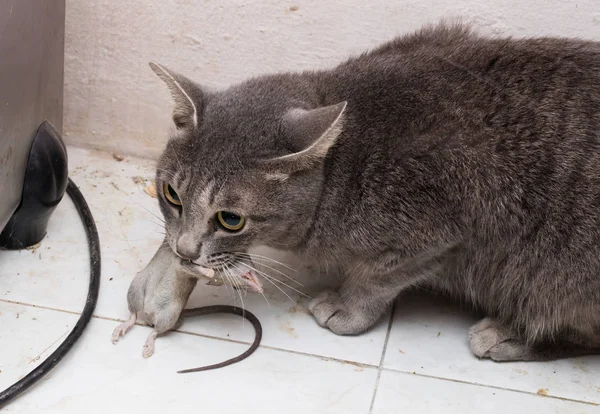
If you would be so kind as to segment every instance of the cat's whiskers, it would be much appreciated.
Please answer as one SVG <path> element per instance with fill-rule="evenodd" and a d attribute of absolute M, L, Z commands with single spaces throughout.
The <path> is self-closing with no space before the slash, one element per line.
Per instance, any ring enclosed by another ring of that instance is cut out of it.
<path fill-rule="evenodd" d="M 231 272 L 228 265 L 225 265 L 223 268 L 225 272 L 226 272 L 230 275 L 230 279 L 233 283 L 235 287 L 237 287 L 236 291 L 240 299 L 242 311 L 242 315 L 245 320 L 245 308 L 243 299 L 242 295 L 240 292 L 241 285 L 240 287 L 239 281 L 237 281 L 236 276 L 231 273 Z"/>
<path fill-rule="evenodd" d="M 260 273 L 276 282 L 281 284 L 286 287 L 290 289 L 307 298 L 313 299 L 312 298 L 312 297 L 297 289 L 290 285 L 271 275 L 269 275 L 261 271 Z"/>
<path fill-rule="evenodd" d="M 274 286 L 278 289 L 294 303 L 296 303 L 288 294 L 273 282 L 269 276 L 265 273 L 255 268 L 251 265 L 247 263 L 242 261 L 246 266 L 260 274 L 262 276 Z"/>
<path fill-rule="evenodd" d="M 261 275 L 268 280 L 275 286 L 285 294 L 291 300 L 295 303 L 288 294 L 273 282 L 277 282 L 287 287 L 303 296 L 308 297 L 306 298 L 311 298 L 310 296 L 299 290 L 280 280 L 264 272 L 257 269 L 250 264 L 246 262 L 243 262 L 244 264 Z"/>
<path fill-rule="evenodd" d="M 140 203 L 136 203 L 132 204 L 138 206 L 142 208 L 154 218 L 158 220 L 158 222 L 154 221 L 155 220 L 149 217 L 145 217 L 144 215 L 140 215 L 141 218 L 148 221 L 158 227 L 162 230 L 165 230 L 165 232 L 161 231 L 157 231 L 157 233 L 164 235 L 166 235 L 166 223 L 164 219 L 151 211 Z"/>
<path fill-rule="evenodd" d="M 283 272 L 279 270 L 264 263 L 261 263 L 258 259 L 257 261 L 260 266 L 261 266 L 276 272 L 276 273 L 281 275 L 291 281 L 295 283 L 300 287 L 304 287 L 304 285 L 290 276 Z"/>
<path fill-rule="evenodd" d="M 160 234 L 166 235 L 166 229 L 164 224 L 162 224 L 158 223 L 147 217 L 144 217 L 144 220 L 150 223 L 151 223 L 157 227 L 158 228 L 151 231 L 156 232 Z"/>
<path fill-rule="evenodd" d="M 225 285 L 229 293 L 229 285 L 232 285 L 233 287 L 233 283 L 230 277 L 226 272 L 225 268 L 223 267 L 221 270 L 222 275 L 225 279 L 226 281 Z M 235 306 L 236 298 L 235 293 L 233 292 L 231 292 L 232 298 Z"/>
<path fill-rule="evenodd" d="M 260 292 L 265 300 L 269 307 L 270 309 L 271 307 L 270 302 L 268 300 L 266 296 L 262 290 Z M 235 267 L 238 271 L 242 272 L 242 269 L 239 267 L 234 264 L 236 263 L 231 263 L 231 266 Z"/>
<path fill-rule="evenodd" d="M 163 228 L 164 230 L 164 223 L 160 223 L 155 221 L 154 220 L 147 217 L 143 217 L 143 219 L 155 225 L 160 228 Z"/>
<path fill-rule="evenodd" d="M 164 218 L 159 216 L 153 212 L 143 205 L 139 203 L 135 203 L 138 205 L 143 208 L 147 212 L 164 224 L 165 223 L 166 223 Z"/>
<path fill-rule="evenodd" d="M 226 274 L 225 275 L 224 265 L 222 265 L 221 268 L 221 272 L 224 277 L 225 277 L 226 281 L 226 283 L 224 283 L 225 288 L 227 289 L 228 293 L 232 298 L 235 305 L 236 298 L 236 294 L 235 296 L 233 285 L 233 282 L 230 277 Z M 231 289 L 230 287 L 231 284 Z"/>
<path fill-rule="evenodd" d="M 230 277 L 225 273 L 224 268 L 223 268 L 221 273 L 226 280 L 228 282 L 224 283 L 226 289 L 228 293 L 232 299 L 235 306 L 236 298 L 235 293 L 232 291 L 235 289 L 231 288 L 231 290 L 229 284 L 233 285 L 233 282 L 232 282 Z"/>
<path fill-rule="evenodd" d="M 285 277 L 286 278 L 302 287 L 304 287 L 304 285 L 291 277 L 285 273 L 259 260 L 263 260 L 259 258 L 254 258 L 250 256 L 248 257 L 241 256 L 239 259 L 242 260 L 245 258 L 246 260 L 250 260 L 254 262 L 255 262 L 262 267 L 264 267 L 276 272 L 277 273 Z"/>
<path fill-rule="evenodd" d="M 265 279 L 279 290 L 286 296 L 288 297 L 290 301 L 294 304 L 298 303 L 292 299 L 286 292 L 272 281 L 268 276 L 263 273 L 259 271 L 256 272 L 263 274 L 262 275 L 264 278 L 265 276 Z"/>
<path fill-rule="evenodd" d="M 298 270 L 290 266 L 290 265 L 266 256 L 260 255 L 254 253 L 242 252 L 234 252 L 234 254 L 236 254 L 250 257 L 251 258 L 258 258 L 266 260 L 280 265 L 291 271 L 296 272 L 298 272 Z"/>

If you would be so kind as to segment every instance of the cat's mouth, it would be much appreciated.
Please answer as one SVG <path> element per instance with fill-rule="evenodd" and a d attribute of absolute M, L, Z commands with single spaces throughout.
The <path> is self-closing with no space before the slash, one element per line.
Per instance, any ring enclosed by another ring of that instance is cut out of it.
<path fill-rule="evenodd" d="M 247 272 L 241 275 L 242 280 L 245 280 L 249 290 L 253 292 L 259 293 L 263 293 L 263 289 L 262 284 L 254 271 L 250 270 L 247 271 Z"/>
<path fill-rule="evenodd" d="M 184 267 L 192 268 L 194 272 L 210 279 L 206 284 L 213 286 L 221 286 L 225 284 L 237 289 L 247 290 L 256 293 L 263 293 L 263 288 L 262 283 L 253 269 L 243 263 L 239 262 L 232 266 L 221 266 L 214 268 L 207 268 L 190 261 L 183 259 L 181 262 Z"/>

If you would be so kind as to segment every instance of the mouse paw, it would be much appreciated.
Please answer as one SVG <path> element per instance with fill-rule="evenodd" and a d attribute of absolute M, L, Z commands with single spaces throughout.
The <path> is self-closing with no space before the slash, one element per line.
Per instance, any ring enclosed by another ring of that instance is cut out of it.
<path fill-rule="evenodd" d="M 144 358 L 148 358 L 153 355 L 155 347 L 155 340 L 157 336 L 157 332 L 156 331 L 152 331 L 152 332 L 148 337 L 144 345 L 143 346 L 142 355 Z"/>
<path fill-rule="evenodd" d="M 113 332 L 111 338 L 112 343 L 115 344 L 119 341 L 120 337 L 125 335 L 129 327 L 125 326 L 125 324 L 120 324 L 122 325 L 117 326 Z"/>
<path fill-rule="evenodd" d="M 135 323 L 136 319 L 136 315 L 132 314 L 129 319 L 125 322 L 117 326 L 113 332 L 111 338 L 113 344 L 115 344 L 119 341 L 120 337 L 125 335 L 128 331 Z"/>
<path fill-rule="evenodd" d="M 143 347 L 142 354 L 143 358 L 148 358 L 152 356 L 154 352 L 154 343 L 150 344 L 146 343 Z"/>

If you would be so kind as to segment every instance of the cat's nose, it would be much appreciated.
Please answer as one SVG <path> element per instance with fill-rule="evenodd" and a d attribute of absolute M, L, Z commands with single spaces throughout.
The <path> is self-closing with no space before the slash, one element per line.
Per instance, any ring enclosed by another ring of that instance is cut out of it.
<path fill-rule="evenodd" d="M 178 255 L 182 258 L 187 260 L 194 261 L 199 257 L 200 247 L 199 243 L 197 243 L 191 235 L 187 234 L 183 234 L 179 236 L 176 245 L 176 251 Z"/>

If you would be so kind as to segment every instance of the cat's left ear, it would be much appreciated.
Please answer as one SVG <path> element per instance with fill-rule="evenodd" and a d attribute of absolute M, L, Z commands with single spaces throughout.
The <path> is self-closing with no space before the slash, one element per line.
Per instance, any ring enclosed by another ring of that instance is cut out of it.
<path fill-rule="evenodd" d="M 343 116 L 348 102 L 344 101 L 340 103 L 311 110 L 293 109 L 287 112 L 283 118 L 282 129 L 287 146 L 293 153 L 271 159 L 264 162 L 269 170 L 276 173 L 288 174 L 303 170 L 309 169 L 323 160 L 330 149 L 335 143 L 342 130 Z"/>
<path fill-rule="evenodd" d="M 201 88 L 189 79 L 154 62 L 150 62 L 149 65 L 155 74 L 168 86 L 175 104 L 173 112 L 173 120 L 177 129 L 186 129 L 198 127 L 203 108 L 204 99 L 204 95 Z"/>

